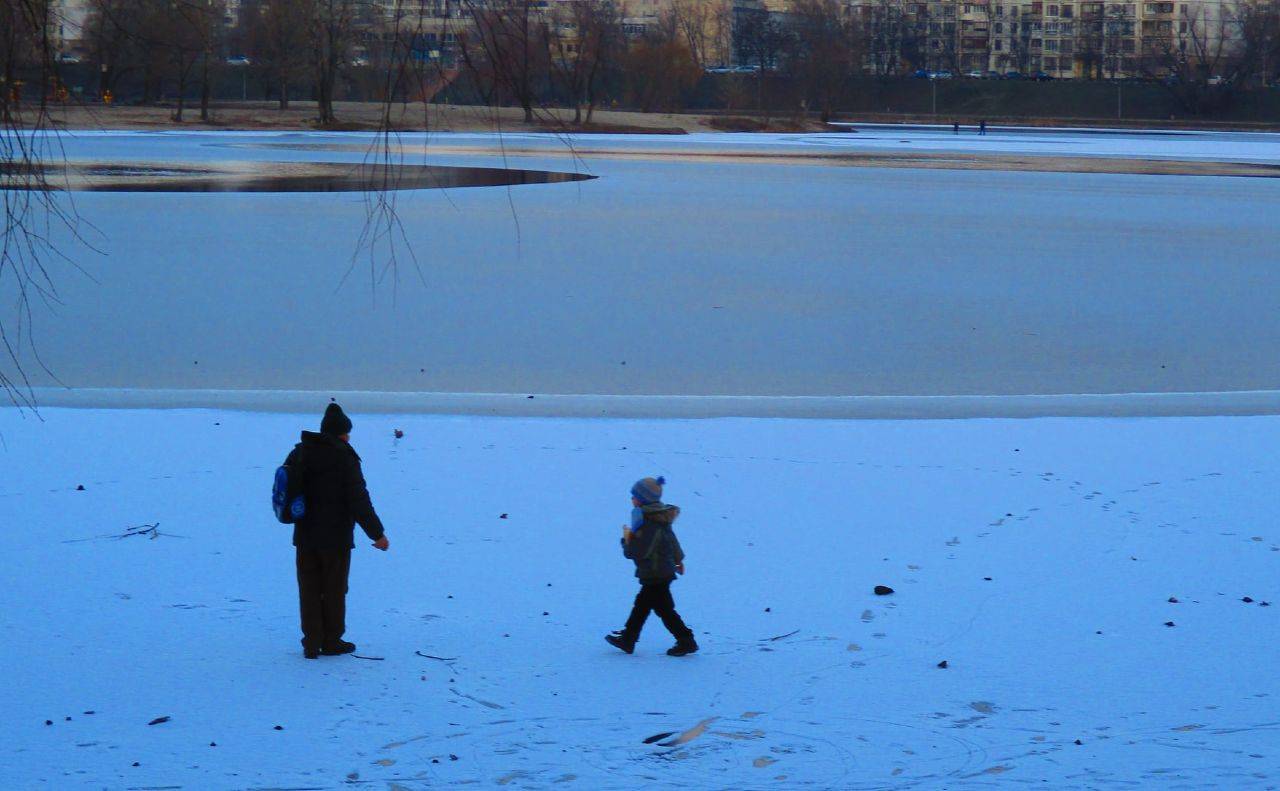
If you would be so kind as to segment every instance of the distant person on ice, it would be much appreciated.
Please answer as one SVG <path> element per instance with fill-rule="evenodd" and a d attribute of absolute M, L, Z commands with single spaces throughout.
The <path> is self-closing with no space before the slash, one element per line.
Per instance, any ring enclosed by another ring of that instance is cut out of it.
<path fill-rule="evenodd" d="M 339 655 L 355 652 L 355 645 L 342 639 L 345 632 L 345 603 L 352 550 L 354 546 L 354 524 L 358 522 L 378 550 L 386 551 L 390 546 L 382 525 L 373 507 L 362 472 L 360 458 L 349 443 L 352 423 L 337 403 L 329 403 L 322 420 L 320 434 L 303 430 L 300 441 L 284 462 L 300 475 L 306 511 L 295 523 L 293 541 L 295 546 L 304 657 L 313 659 L 320 655 Z"/>
<path fill-rule="evenodd" d="M 607 636 L 606 641 L 628 654 L 632 654 L 643 627 L 651 611 L 657 614 L 667 629 L 676 638 L 676 644 L 666 652 L 671 656 L 683 656 L 696 652 L 698 647 L 693 634 L 676 611 L 670 588 L 676 576 L 684 574 L 684 554 L 672 526 L 680 512 L 679 507 L 662 503 L 664 479 L 659 477 L 641 479 L 631 489 L 633 512 L 630 526 L 623 526 L 622 548 L 625 557 L 634 561 L 641 588 L 635 599 L 633 608 L 624 628 Z"/>

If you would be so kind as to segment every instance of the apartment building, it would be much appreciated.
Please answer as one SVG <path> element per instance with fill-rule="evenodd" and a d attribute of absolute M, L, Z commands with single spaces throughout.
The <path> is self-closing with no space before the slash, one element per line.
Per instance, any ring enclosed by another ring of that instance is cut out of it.
<path fill-rule="evenodd" d="M 55 44 L 60 56 L 65 60 L 84 59 L 92 53 L 88 38 L 87 26 L 93 16 L 95 4 L 93 0 L 52 0 L 49 7 Z M 220 0 L 224 10 L 224 25 L 233 29 L 239 22 L 242 5 L 242 0 Z"/>
<path fill-rule="evenodd" d="M 848 7 L 864 26 L 869 44 L 868 69 L 875 70 L 914 68 L 959 72 L 1042 73 L 1055 78 L 1157 76 L 1174 71 L 1177 64 L 1187 64 L 1202 72 L 1210 71 L 1240 43 L 1238 4 L 1224 0 L 1106 2 L 1102 0 L 1051 2 L 1003 2 L 999 0 L 936 0 L 924 3 L 907 0 L 849 0 Z"/>

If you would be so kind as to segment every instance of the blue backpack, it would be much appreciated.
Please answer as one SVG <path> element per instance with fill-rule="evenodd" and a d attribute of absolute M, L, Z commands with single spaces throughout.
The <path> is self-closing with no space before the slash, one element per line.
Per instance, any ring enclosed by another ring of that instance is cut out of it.
<path fill-rule="evenodd" d="M 298 467 L 286 463 L 276 469 L 272 494 L 272 504 L 277 520 L 284 524 L 292 524 L 304 516 L 306 511 L 305 500 L 302 492 L 300 471 Z"/>

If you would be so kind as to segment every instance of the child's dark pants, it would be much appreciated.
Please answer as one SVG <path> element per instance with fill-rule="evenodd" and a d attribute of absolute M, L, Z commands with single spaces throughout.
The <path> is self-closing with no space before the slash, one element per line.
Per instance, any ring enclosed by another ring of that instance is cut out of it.
<path fill-rule="evenodd" d="M 644 583 L 636 597 L 632 611 L 625 625 L 625 632 L 637 639 L 651 611 L 657 614 L 669 632 L 679 640 L 685 639 L 692 634 L 677 612 L 670 589 L 672 580 L 658 582 Z"/>

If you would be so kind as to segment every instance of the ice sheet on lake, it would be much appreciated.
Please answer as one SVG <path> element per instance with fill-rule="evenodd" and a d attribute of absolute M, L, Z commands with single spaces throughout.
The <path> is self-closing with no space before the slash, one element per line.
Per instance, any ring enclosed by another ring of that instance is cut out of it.
<path fill-rule="evenodd" d="M 604 789 L 646 787 L 980 788 L 1023 780 L 1052 787 L 1271 787 L 1280 773 L 1274 709 L 1280 685 L 1271 666 L 1280 614 L 1274 510 L 1280 418 L 854 422 L 764 420 L 632 421 L 376 416 L 353 412 L 355 442 L 393 547 L 384 555 L 357 541 L 347 635 L 378 661 L 300 657 L 289 528 L 276 524 L 266 504 L 272 471 L 298 434 L 319 420 L 313 415 L 204 411 L 45 411 L 43 423 L 0 409 L 0 522 L 8 525 L 0 558 L 4 738 L 0 758 L 7 787 L 332 788 L 353 780 L 381 787 L 467 784 Z M 624 619 L 636 586 L 615 538 L 634 478 L 664 473 L 689 561 L 674 593 L 703 650 L 674 661 L 659 622 L 651 621 L 633 657 L 600 639 Z M 156 523 L 160 535 L 116 538 L 132 526 Z M 688 733 L 685 743 L 645 745 L 652 735 Z"/>

